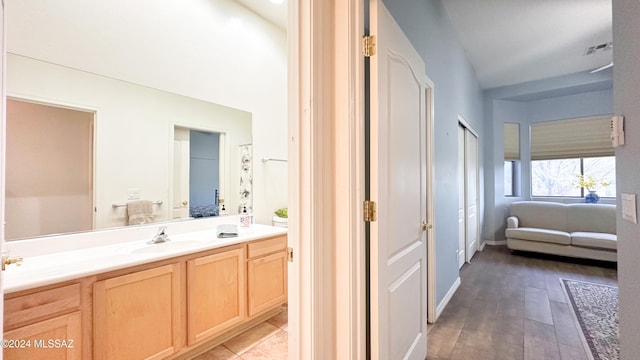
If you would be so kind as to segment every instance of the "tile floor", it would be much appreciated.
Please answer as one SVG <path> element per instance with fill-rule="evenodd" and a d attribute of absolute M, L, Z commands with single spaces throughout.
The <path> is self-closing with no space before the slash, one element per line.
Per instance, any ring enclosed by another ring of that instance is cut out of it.
<path fill-rule="evenodd" d="M 288 328 L 287 311 L 285 307 L 282 312 L 263 323 L 259 324 L 252 328 L 209 351 L 194 358 L 193 360 L 288 360 Z"/>

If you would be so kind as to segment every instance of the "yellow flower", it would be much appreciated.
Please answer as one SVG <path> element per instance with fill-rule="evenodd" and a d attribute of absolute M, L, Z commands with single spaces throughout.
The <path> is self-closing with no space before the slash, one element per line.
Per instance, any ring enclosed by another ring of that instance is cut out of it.
<path fill-rule="evenodd" d="M 576 183 L 577 187 L 584 188 L 589 191 L 593 190 L 597 187 L 605 187 L 611 185 L 608 181 L 603 179 L 601 180 L 597 180 L 590 175 L 586 175 L 578 174 Z"/>

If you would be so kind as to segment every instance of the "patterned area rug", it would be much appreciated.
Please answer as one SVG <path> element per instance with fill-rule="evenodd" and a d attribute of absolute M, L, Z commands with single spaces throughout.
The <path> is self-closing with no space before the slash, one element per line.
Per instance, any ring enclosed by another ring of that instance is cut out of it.
<path fill-rule="evenodd" d="M 619 352 L 618 297 L 618 287 L 587 282 L 565 279 L 560 279 L 572 309 L 575 318 L 579 326 L 586 352 L 595 360 L 612 360 L 620 358 Z"/>

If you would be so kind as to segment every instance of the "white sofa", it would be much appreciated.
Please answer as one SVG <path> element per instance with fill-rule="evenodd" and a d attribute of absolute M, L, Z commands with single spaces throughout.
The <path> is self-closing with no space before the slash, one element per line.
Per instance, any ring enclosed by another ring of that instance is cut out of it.
<path fill-rule="evenodd" d="M 616 213 L 616 205 L 596 204 L 566 204 L 537 201 L 512 202 L 506 228 L 507 245 L 509 249 L 535 252 L 616 262 L 617 258 Z"/>

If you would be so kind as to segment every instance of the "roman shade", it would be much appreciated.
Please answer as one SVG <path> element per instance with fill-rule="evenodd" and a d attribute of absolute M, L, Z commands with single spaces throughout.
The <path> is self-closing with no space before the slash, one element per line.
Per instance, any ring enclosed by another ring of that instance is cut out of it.
<path fill-rule="evenodd" d="M 519 124 L 515 123 L 504 123 L 504 160 L 511 161 L 516 160 L 520 160 L 520 153 L 519 130 Z"/>
<path fill-rule="evenodd" d="M 608 156 L 614 156 L 614 151 L 610 138 L 610 123 L 611 115 L 561 120 L 531 124 L 531 160 L 543 160 L 577 158 Z"/>

